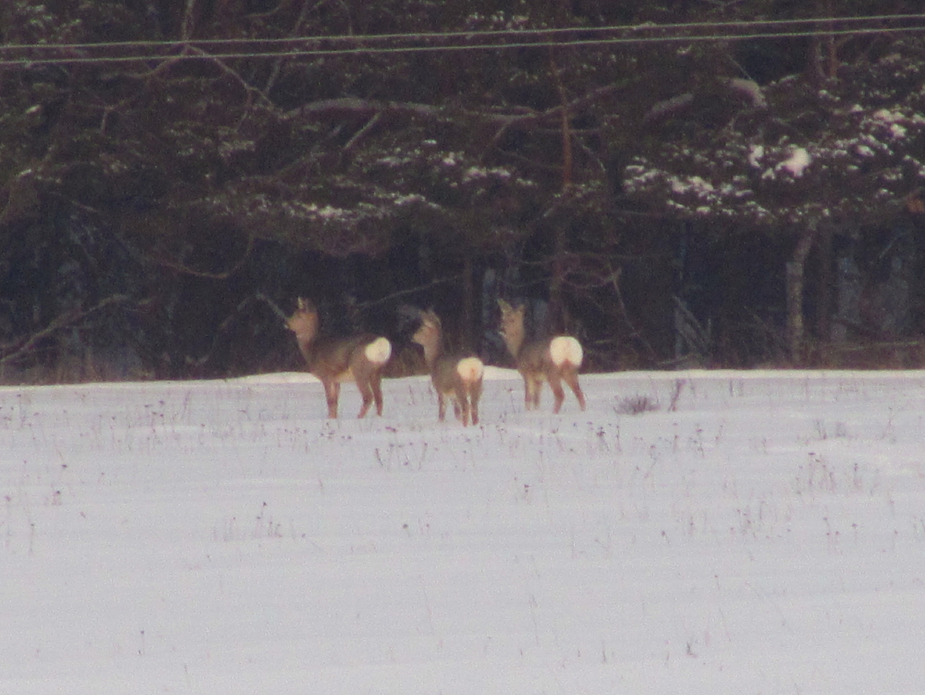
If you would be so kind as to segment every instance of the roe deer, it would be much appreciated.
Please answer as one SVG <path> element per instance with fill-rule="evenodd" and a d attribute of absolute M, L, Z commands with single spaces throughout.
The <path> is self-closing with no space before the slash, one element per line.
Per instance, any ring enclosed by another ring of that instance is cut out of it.
<path fill-rule="evenodd" d="M 438 399 L 438 417 L 441 422 L 445 419 L 447 396 L 453 401 L 454 413 L 466 427 L 470 422 L 477 425 L 479 421 L 478 405 L 481 394 L 484 364 L 478 357 L 463 357 L 443 354 L 442 329 L 440 319 L 432 310 L 420 313 L 421 325 L 412 337 L 413 342 L 423 346 L 425 359 Z"/>
<path fill-rule="evenodd" d="M 381 388 L 382 370 L 391 355 L 391 344 L 386 338 L 367 333 L 344 337 L 318 336 L 319 320 L 317 309 L 310 301 L 299 297 L 297 311 L 285 321 L 287 326 L 295 335 L 301 352 L 308 366 L 309 371 L 322 382 L 326 395 L 329 418 L 337 418 L 340 382 L 352 380 L 356 382 L 363 400 L 358 418 L 364 417 L 375 400 L 377 414 L 382 415 L 383 403 Z"/>
<path fill-rule="evenodd" d="M 586 401 L 578 381 L 578 371 L 583 359 L 583 350 L 578 340 L 570 336 L 561 336 L 525 343 L 524 315 L 525 305 L 514 308 L 506 301 L 499 299 L 498 304 L 501 311 L 501 334 L 509 351 L 516 361 L 517 368 L 525 382 L 525 406 L 527 410 L 538 408 L 543 381 L 548 381 L 553 392 L 555 400 L 553 412 L 558 413 L 564 400 L 563 380 L 569 386 L 576 396 L 582 411 L 586 406 Z"/>

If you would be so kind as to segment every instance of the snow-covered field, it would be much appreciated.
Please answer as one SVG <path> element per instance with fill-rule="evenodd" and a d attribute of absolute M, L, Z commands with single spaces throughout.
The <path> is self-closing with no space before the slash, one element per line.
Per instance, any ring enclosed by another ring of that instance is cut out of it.
<path fill-rule="evenodd" d="M 345 386 L 339 421 L 326 421 L 321 386 L 306 376 L 288 375 L 222 382 L 125 384 L 0 389 L 0 690 L 12 694 L 206 693 L 210 694 L 318 693 L 323 695 L 697 693 L 921 693 L 925 683 L 925 373 L 776 372 L 646 373 L 582 376 L 590 407 L 581 414 L 570 394 L 560 417 L 549 414 L 549 392 L 541 413 L 524 413 L 521 383 L 514 373 L 493 370 L 483 401 L 480 427 L 439 424 L 428 380 L 416 377 L 385 382 L 386 415 L 356 421 L 359 398 L 352 385 Z M 624 414 L 626 398 L 649 399 L 659 410 Z"/>

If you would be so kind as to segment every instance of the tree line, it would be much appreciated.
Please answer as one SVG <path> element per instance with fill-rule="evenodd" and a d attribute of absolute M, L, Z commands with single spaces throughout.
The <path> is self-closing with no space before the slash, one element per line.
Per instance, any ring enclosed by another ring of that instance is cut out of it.
<path fill-rule="evenodd" d="M 499 296 L 527 304 L 534 333 L 568 331 L 583 339 L 590 369 L 862 363 L 915 364 L 922 327 L 921 249 L 925 154 L 925 23 L 911 2 L 600 2 L 589 0 L 545 4 L 468 0 L 453 3 L 265 0 L 8 1 L 0 12 L 0 379 L 12 381 L 88 378 L 177 378 L 226 376 L 299 366 L 299 356 L 279 317 L 305 295 L 317 302 L 329 331 L 369 328 L 408 345 L 404 304 L 436 308 L 451 339 L 504 364 L 495 311 Z M 396 369 L 419 368 L 412 350 Z"/>

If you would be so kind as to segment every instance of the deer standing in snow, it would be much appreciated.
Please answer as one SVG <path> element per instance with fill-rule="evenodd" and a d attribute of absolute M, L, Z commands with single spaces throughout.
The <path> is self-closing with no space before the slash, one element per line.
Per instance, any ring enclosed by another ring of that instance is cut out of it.
<path fill-rule="evenodd" d="M 357 418 L 363 418 L 375 400 L 377 415 L 382 415 L 383 403 L 381 388 L 382 370 L 391 355 L 391 343 L 384 337 L 366 333 L 345 337 L 318 336 L 319 318 L 316 307 L 308 300 L 299 297 L 297 311 L 286 320 L 287 327 L 295 334 L 299 348 L 308 366 L 309 371 L 322 382 L 326 395 L 329 418 L 336 419 L 341 381 L 355 381 L 362 397 L 362 405 Z"/>
<path fill-rule="evenodd" d="M 466 427 L 470 422 L 477 425 L 479 421 L 478 405 L 481 394 L 484 364 L 478 357 L 462 357 L 444 354 L 442 328 L 439 317 L 432 311 L 420 313 L 421 325 L 411 339 L 423 347 L 425 359 L 438 400 L 438 417 L 441 422 L 445 419 L 447 397 L 452 400 L 455 415 Z"/>
<path fill-rule="evenodd" d="M 516 361 L 517 368 L 525 382 L 525 406 L 527 410 L 538 409 L 543 381 L 548 381 L 553 392 L 555 400 L 553 412 L 558 413 L 564 400 L 563 380 L 574 393 L 583 411 L 587 403 L 578 381 L 578 371 L 583 359 L 583 350 L 578 340 L 570 336 L 560 336 L 525 343 L 525 333 L 524 322 L 525 306 L 514 307 L 500 298 L 498 304 L 501 311 L 501 322 L 500 331 L 507 348 Z"/>

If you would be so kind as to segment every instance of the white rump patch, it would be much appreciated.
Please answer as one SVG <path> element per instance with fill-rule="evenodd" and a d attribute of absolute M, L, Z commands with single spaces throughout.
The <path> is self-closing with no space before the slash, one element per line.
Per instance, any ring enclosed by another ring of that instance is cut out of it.
<path fill-rule="evenodd" d="M 573 337 L 567 336 L 560 336 L 553 339 L 550 343 L 550 358 L 557 367 L 567 363 L 577 368 L 581 365 L 583 358 L 583 350 L 578 340 Z"/>
<path fill-rule="evenodd" d="M 481 380 L 484 372 L 484 364 L 478 357 L 468 357 L 460 360 L 457 365 L 456 369 L 458 374 L 464 383 L 474 383 Z"/>
<path fill-rule="evenodd" d="M 367 359 L 374 364 L 385 364 L 389 359 L 391 355 L 391 343 L 384 337 L 380 337 L 365 346 L 364 353 Z"/>

